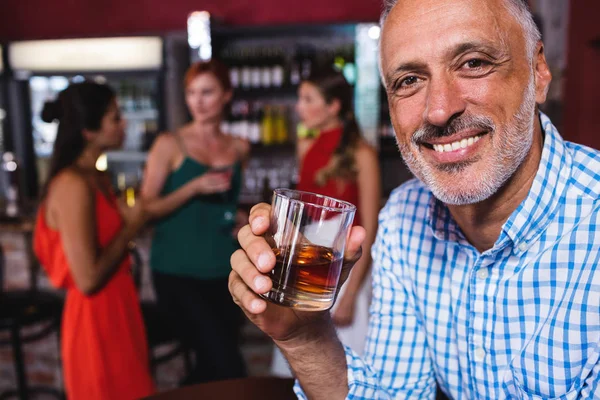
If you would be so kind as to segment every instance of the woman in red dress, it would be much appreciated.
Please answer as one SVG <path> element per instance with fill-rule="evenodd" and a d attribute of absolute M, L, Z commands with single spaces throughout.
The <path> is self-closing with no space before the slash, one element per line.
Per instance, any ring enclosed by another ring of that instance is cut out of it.
<path fill-rule="evenodd" d="M 350 202 L 358 206 L 353 224 L 364 226 L 367 235 L 363 243 L 363 256 L 355 265 L 350 276 L 343 286 L 331 312 L 341 341 L 360 355 L 364 349 L 368 325 L 368 309 L 370 301 L 370 284 L 371 246 L 375 239 L 377 227 L 377 219 L 381 201 L 381 188 L 378 158 L 376 150 L 363 139 L 353 113 L 353 89 L 347 82 L 342 73 L 329 69 L 317 71 L 300 84 L 296 111 L 305 127 L 319 134 L 315 137 L 298 138 L 297 147 L 297 156 L 300 174 L 297 190 L 317 193 Z M 289 368 L 278 350 L 276 349 L 271 370 L 273 374 L 281 376 L 290 376 Z"/>
<path fill-rule="evenodd" d="M 128 243 L 134 238 L 146 220 L 140 204 L 129 208 L 117 201 L 111 190 L 109 179 L 95 168 L 96 160 L 103 152 L 120 147 L 124 139 L 124 124 L 117 105 L 115 93 L 108 86 L 89 82 L 84 82 L 71 85 L 61 93 L 56 101 L 47 103 L 42 114 L 44 121 L 58 121 L 58 131 L 52 157 L 48 181 L 38 213 L 34 238 L 34 250 L 54 286 L 67 289 L 61 331 L 61 348 L 65 387 L 69 399 L 117 399 L 132 400 L 149 395 L 155 390 L 149 371 L 146 338 L 136 290 L 130 272 L 130 261 L 127 253 Z"/>

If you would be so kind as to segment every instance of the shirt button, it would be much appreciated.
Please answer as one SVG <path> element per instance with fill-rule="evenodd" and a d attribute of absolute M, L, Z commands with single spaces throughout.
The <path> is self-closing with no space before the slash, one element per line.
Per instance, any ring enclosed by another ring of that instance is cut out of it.
<path fill-rule="evenodd" d="M 475 350 L 475 357 L 478 361 L 482 361 L 485 357 L 486 353 L 484 349 L 480 347 Z"/>
<path fill-rule="evenodd" d="M 519 250 L 524 252 L 525 251 L 527 250 L 527 246 L 526 242 L 521 242 L 518 246 Z"/>
<path fill-rule="evenodd" d="M 489 275 L 488 268 L 480 268 L 477 273 L 477 277 L 482 280 L 487 279 Z"/>

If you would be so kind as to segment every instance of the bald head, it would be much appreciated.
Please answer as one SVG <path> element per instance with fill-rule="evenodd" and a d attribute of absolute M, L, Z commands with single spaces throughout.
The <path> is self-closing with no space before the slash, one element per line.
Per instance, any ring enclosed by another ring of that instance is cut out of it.
<path fill-rule="evenodd" d="M 504 2 L 509 12 L 517 21 L 523 30 L 526 43 L 527 54 L 530 59 L 534 56 L 537 44 L 541 39 L 541 34 L 534 21 L 528 6 L 526 0 L 500 0 Z M 383 0 L 383 9 L 380 20 L 380 26 L 383 27 L 386 21 L 388 16 L 397 3 L 404 0 Z"/>

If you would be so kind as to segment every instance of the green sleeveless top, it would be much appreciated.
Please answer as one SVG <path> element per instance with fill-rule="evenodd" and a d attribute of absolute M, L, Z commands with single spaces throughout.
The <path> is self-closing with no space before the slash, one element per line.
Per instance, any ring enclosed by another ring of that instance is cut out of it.
<path fill-rule="evenodd" d="M 159 220 L 155 226 L 150 255 L 150 264 L 152 269 L 161 273 L 205 279 L 226 278 L 230 272 L 230 256 L 238 247 L 237 239 L 232 236 L 241 184 L 241 165 L 238 161 L 234 167 L 231 187 L 228 192 L 216 194 L 196 196 L 169 215 Z M 170 194 L 191 180 L 209 171 L 210 167 L 186 157 L 180 167 L 169 175 L 162 190 L 162 196 Z"/>

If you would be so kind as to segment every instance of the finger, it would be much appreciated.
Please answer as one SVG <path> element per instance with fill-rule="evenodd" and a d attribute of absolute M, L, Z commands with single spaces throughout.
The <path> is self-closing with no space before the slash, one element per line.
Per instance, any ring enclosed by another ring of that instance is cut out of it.
<path fill-rule="evenodd" d="M 250 212 L 249 219 L 250 224 L 255 235 L 260 235 L 264 234 L 267 230 L 269 226 L 271 207 L 268 203 L 260 203 L 254 206 L 253 206 Z"/>
<path fill-rule="evenodd" d="M 267 306 L 266 301 L 260 298 L 248 288 L 236 271 L 231 271 L 229 279 L 229 290 L 235 303 L 243 309 L 246 313 L 255 314 L 259 314 L 265 311 Z"/>
<path fill-rule="evenodd" d="M 249 225 L 243 226 L 238 234 L 238 240 L 242 248 L 246 253 L 250 261 L 257 267 L 260 272 L 265 273 L 271 271 L 275 264 L 275 256 L 268 243 L 263 237 L 254 235 Z"/>
<path fill-rule="evenodd" d="M 364 241 L 366 236 L 366 232 L 364 228 L 360 226 L 356 226 L 351 229 L 346 245 L 345 252 L 345 259 L 358 259 L 357 256 L 361 251 L 361 246 Z"/>
<path fill-rule="evenodd" d="M 249 259 L 246 253 L 242 250 L 238 250 L 232 254 L 230 261 L 232 268 L 241 278 L 248 287 L 258 294 L 263 294 L 268 292 L 272 286 L 272 282 L 270 278 L 260 273 Z"/>

